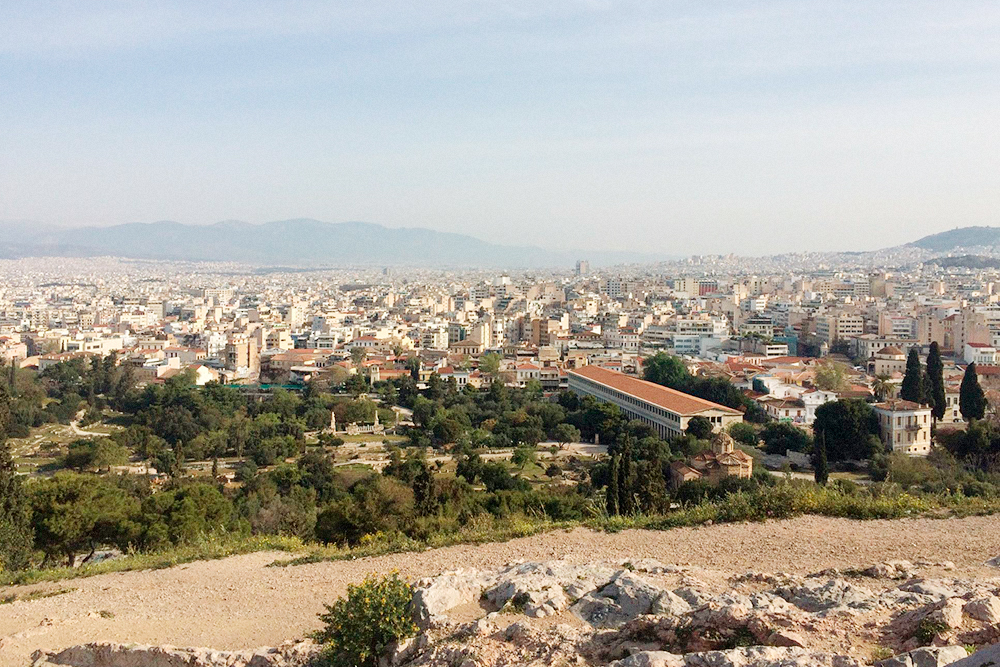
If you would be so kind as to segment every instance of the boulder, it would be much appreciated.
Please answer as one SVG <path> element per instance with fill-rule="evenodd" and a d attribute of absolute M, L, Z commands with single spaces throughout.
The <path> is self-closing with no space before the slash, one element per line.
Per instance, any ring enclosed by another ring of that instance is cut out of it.
<path fill-rule="evenodd" d="M 708 597 L 701 589 L 691 586 L 684 586 L 673 590 L 674 593 L 685 601 L 692 607 L 698 607 L 703 605 L 708 601 Z"/>
<path fill-rule="evenodd" d="M 870 577 L 885 579 L 907 579 L 913 576 L 917 570 L 916 566 L 908 560 L 892 560 L 876 564 L 864 570 L 863 574 Z"/>
<path fill-rule="evenodd" d="M 951 629 L 956 629 L 961 627 L 963 618 L 963 610 L 965 603 L 962 598 L 952 597 L 938 604 L 936 608 L 928 614 L 928 618 L 932 621 L 941 623 Z"/>
<path fill-rule="evenodd" d="M 960 646 L 946 646 L 942 647 L 923 647 L 876 663 L 876 667 L 942 667 L 946 665 L 950 665 L 967 656 L 965 649 Z"/>
<path fill-rule="evenodd" d="M 965 614 L 974 619 L 990 624 L 1000 623 L 1000 598 L 994 595 L 985 595 L 976 598 L 966 603 L 963 610 Z"/>
<path fill-rule="evenodd" d="M 491 577 L 476 570 L 458 570 L 419 580 L 414 584 L 413 607 L 416 621 L 423 629 L 446 620 L 445 613 L 455 607 L 477 601 L 486 587 L 492 582 Z"/>
<path fill-rule="evenodd" d="M 964 658 L 950 664 L 949 667 L 995 667 L 1000 664 L 1000 644 L 994 644 L 994 645 L 984 648 Z"/>
<path fill-rule="evenodd" d="M 927 596 L 936 600 L 941 600 L 956 596 L 956 592 L 953 587 L 940 580 L 928 579 L 918 579 L 909 582 L 899 587 L 899 590 Z"/>
<path fill-rule="evenodd" d="M 634 654 L 624 659 L 612 663 L 612 667 L 684 667 L 685 663 L 684 657 L 671 653 L 663 651 L 642 651 Z"/>
<path fill-rule="evenodd" d="M 814 613 L 843 610 L 867 610 L 875 607 L 877 600 L 876 596 L 868 589 L 838 578 L 826 580 L 816 579 L 808 579 L 795 586 L 776 588 L 775 593 L 800 609 Z"/>
<path fill-rule="evenodd" d="M 685 600 L 673 592 L 667 590 L 654 600 L 649 613 L 664 616 L 679 616 L 687 613 L 691 611 L 691 605 Z"/>
<path fill-rule="evenodd" d="M 586 595 L 570 608 L 574 614 L 594 627 L 605 628 L 618 627 L 639 616 L 652 613 L 654 608 L 679 608 L 679 604 L 685 601 L 666 590 L 656 586 L 639 575 L 624 571 L 617 574 L 612 581 L 598 591 Z M 664 604 L 659 604 L 660 598 L 665 598 Z"/>
<path fill-rule="evenodd" d="M 574 565 L 564 561 L 551 561 L 540 563 L 526 563 L 517 565 L 500 572 L 495 583 L 483 592 L 486 598 L 497 610 L 510 604 L 530 617 L 549 616 L 568 607 L 572 600 L 578 599 L 600 587 L 604 586 L 615 576 L 616 571 L 610 567 L 593 565 Z"/>
<path fill-rule="evenodd" d="M 754 646 L 720 651 L 689 654 L 684 657 L 684 667 L 863 667 L 864 664 L 850 657 L 813 652 L 800 648 Z"/>
<path fill-rule="evenodd" d="M 768 637 L 767 642 L 770 646 L 785 647 L 805 647 L 805 640 L 801 635 L 793 631 L 787 630 L 776 630 Z"/>

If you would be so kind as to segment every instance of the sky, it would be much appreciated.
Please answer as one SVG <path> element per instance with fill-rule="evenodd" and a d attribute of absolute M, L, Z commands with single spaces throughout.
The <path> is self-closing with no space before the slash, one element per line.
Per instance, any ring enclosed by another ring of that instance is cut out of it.
<path fill-rule="evenodd" d="M 302 217 L 460 232 L 497 242 L 567 249 L 609 249 L 676 254 L 709 253 L 767 254 L 803 250 L 865 250 L 894 245 L 957 226 L 1000 224 L 1000 2 L 983 1 L 691 0 L 523 0 L 387 2 L 268 0 L 193 2 L 0 0 L 0 217 L 73 226 L 168 220 L 200 225 L 233 218 L 256 223 Z"/>

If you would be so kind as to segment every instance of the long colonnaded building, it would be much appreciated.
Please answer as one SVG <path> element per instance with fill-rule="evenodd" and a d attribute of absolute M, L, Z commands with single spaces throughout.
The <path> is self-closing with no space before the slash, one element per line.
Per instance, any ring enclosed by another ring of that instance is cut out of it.
<path fill-rule="evenodd" d="M 581 396 L 592 396 L 599 401 L 616 404 L 628 418 L 639 420 L 651 426 L 664 439 L 684 434 L 691 418 L 698 416 L 707 418 L 712 424 L 715 431 L 725 430 L 730 424 L 743 421 L 742 413 L 737 410 L 641 379 L 596 366 L 585 366 L 568 371 L 568 385 L 570 390 Z"/>

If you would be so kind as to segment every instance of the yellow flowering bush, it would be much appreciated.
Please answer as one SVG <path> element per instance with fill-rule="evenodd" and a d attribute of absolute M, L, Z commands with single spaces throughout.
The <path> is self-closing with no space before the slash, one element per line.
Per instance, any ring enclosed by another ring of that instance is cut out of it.
<path fill-rule="evenodd" d="M 411 604 L 413 592 L 411 586 L 399 577 L 397 572 L 380 578 L 370 575 L 359 585 L 349 585 L 347 595 L 331 605 L 326 605 L 326 613 L 319 616 L 326 626 L 315 635 L 316 640 L 325 645 L 322 662 L 331 667 L 376 667 L 379 660 L 393 642 L 412 636 L 418 630 L 412 618 Z"/>

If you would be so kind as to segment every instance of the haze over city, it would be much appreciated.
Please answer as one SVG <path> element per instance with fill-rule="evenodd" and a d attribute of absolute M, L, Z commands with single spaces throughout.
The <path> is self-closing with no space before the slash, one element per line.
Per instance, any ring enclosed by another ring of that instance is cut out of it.
<path fill-rule="evenodd" d="M 904 242 L 957 226 L 993 224 L 1000 191 L 1000 139 L 997 128 L 1000 8 L 992 2 L 539 2 L 463 3 L 433 1 L 411 5 L 381 2 L 197 3 L 19 3 L 4 7 L 0 24 L 0 122 L 5 129 L 0 164 L 0 217 L 72 226 L 172 220 L 197 225 L 235 218 L 255 223 L 301 217 L 459 232 L 500 243 L 575 249 L 637 250 L 676 255 L 710 252 L 764 254 L 794 250 L 866 250 Z"/>

